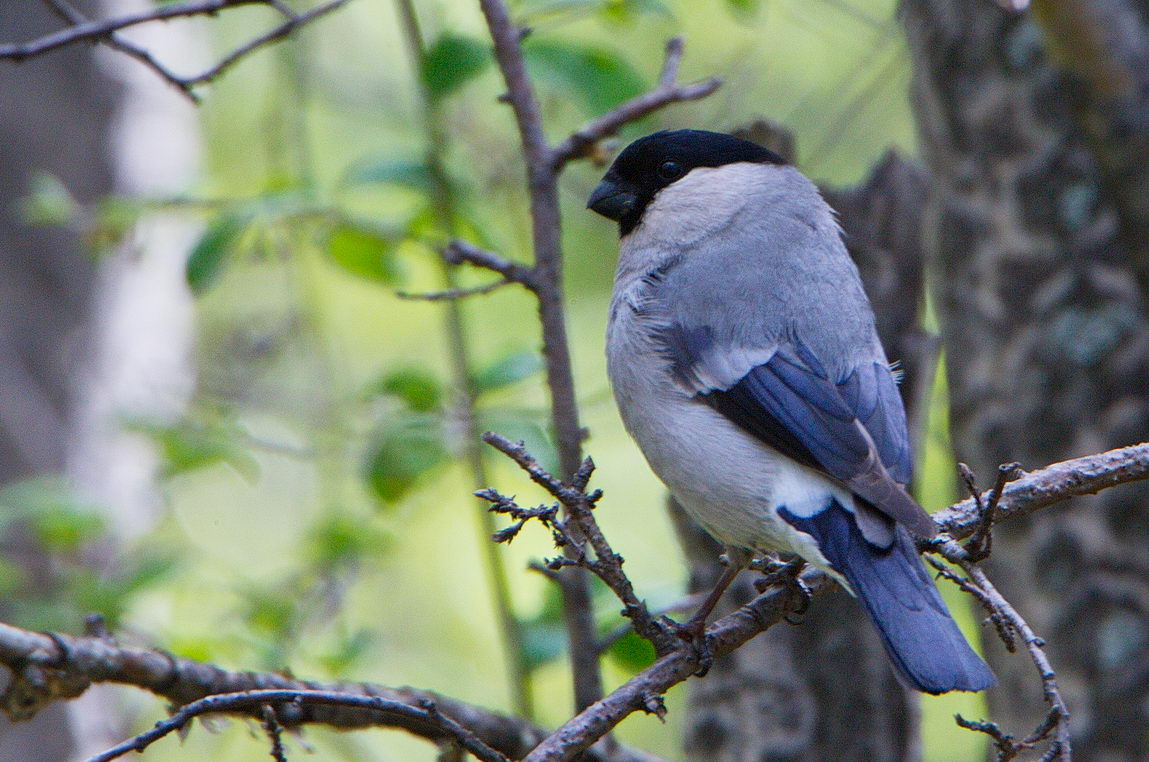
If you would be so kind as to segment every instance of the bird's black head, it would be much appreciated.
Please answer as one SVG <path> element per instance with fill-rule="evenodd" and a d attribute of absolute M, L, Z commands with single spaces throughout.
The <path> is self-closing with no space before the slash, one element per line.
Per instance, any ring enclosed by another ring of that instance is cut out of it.
<path fill-rule="evenodd" d="M 647 206 L 659 191 L 675 182 L 697 167 L 717 167 L 740 162 L 784 164 L 784 160 L 773 152 L 756 144 L 727 134 L 698 130 L 659 131 L 635 141 L 620 153 L 588 201 L 587 208 L 619 222 L 621 236 L 625 236 L 637 226 Z"/>

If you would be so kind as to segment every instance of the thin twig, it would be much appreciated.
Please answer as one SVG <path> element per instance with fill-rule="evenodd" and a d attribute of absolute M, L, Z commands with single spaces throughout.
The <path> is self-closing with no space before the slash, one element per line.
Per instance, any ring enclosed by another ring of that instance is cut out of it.
<path fill-rule="evenodd" d="M 1009 628 L 1020 635 L 1041 678 L 1044 699 L 1050 710 L 1046 719 L 1024 740 L 1019 741 L 1001 731 L 995 723 L 980 722 L 972 723 L 959 719 L 958 723 L 964 727 L 992 735 L 999 750 L 998 762 L 1005 762 L 1017 756 L 1021 751 L 1032 748 L 1053 734 L 1054 738 L 1047 759 L 1071 762 L 1070 714 L 1058 687 L 1055 673 L 1044 651 L 1045 641 L 1037 636 L 1029 625 L 989 580 L 984 571 L 973 563 L 963 560 L 958 562 L 969 577 L 969 583 L 978 589 L 976 596 L 1006 621 Z M 1011 638 L 1006 640 L 1008 646 L 1012 642 Z"/>
<path fill-rule="evenodd" d="M 658 653 L 665 654 L 680 645 L 680 641 L 651 614 L 644 602 L 637 597 L 631 582 L 623 569 L 624 559 L 612 549 L 593 516 L 592 510 L 602 493 L 597 490 L 587 493 L 586 488 L 594 468 L 593 461 L 588 457 L 569 483 L 565 483 L 545 470 L 527 450 L 522 442 L 515 443 L 497 434 L 489 432 L 483 435 L 483 440 L 509 457 L 525 471 L 535 483 L 542 487 L 562 504 L 570 521 L 577 526 L 577 532 L 570 531 L 565 522 L 555 521 L 552 513 L 548 518 L 559 533 L 556 539 L 568 558 L 598 576 L 615 594 L 623 604 L 623 615 L 631 620 L 637 633 L 651 642 Z M 528 516 L 509 499 L 492 490 L 486 490 L 480 496 L 502 506 L 502 511 L 522 520 Z M 593 558 L 585 551 L 587 542 L 593 551 Z"/>
<path fill-rule="evenodd" d="M 259 48 L 288 36 L 301 27 L 340 8 L 350 0 L 330 0 L 330 2 L 300 14 L 291 13 L 286 20 L 278 26 L 240 46 L 227 55 L 212 67 L 196 75 L 186 78 L 186 82 L 190 86 L 206 83 L 216 78 L 243 58 Z"/>
<path fill-rule="evenodd" d="M 268 736 L 271 744 L 271 755 L 276 762 L 288 762 L 282 736 L 283 728 L 278 719 L 273 705 L 266 704 L 261 707 L 261 724 Z"/>
<path fill-rule="evenodd" d="M 55 12 L 72 25 L 67 28 L 25 43 L 0 44 L 0 59 L 20 61 L 78 42 L 97 42 L 106 44 L 138 60 L 195 103 L 201 102 L 194 87 L 212 81 L 239 61 L 261 47 L 290 35 L 297 29 L 345 5 L 350 0 L 333 0 L 303 13 L 297 13 L 280 0 L 202 0 L 154 7 L 148 11 L 97 21 L 91 20 L 64 0 L 46 0 Z M 238 47 L 213 66 L 195 75 L 183 76 L 171 70 L 150 52 L 118 34 L 119 30 L 149 22 L 216 14 L 225 9 L 242 5 L 266 5 L 277 10 L 286 20 L 274 28 Z"/>
<path fill-rule="evenodd" d="M 534 269 L 481 248 L 462 240 L 452 240 L 442 252 L 443 258 L 450 264 L 468 263 L 501 274 L 506 281 L 517 283 L 532 291 L 536 291 L 537 276 Z"/>
<path fill-rule="evenodd" d="M 438 729 L 443 736 L 452 738 L 483 762 L 508 762 L 508 758 L 484 743 L 472 732 L 454 720 L 441 714 L 434 706 L 418 708 L 398 701 L 391 701 L 378 697 L 317 690 L 273 690 L 248 691 L 215 695 L 184 705 L 169 718 L 156 723 L 154 727 L 106 751 L 91 757 L 88 762 L 109 762 L 133 751 L 142 751 L 158 740 L 182 728 L 195 717 L 212 713 L 260 710 L 265 705 L 274 705 L 279 722 L 291 725 L 290 716 L 304 706 L 317 705 L 347 707 L 397 715 L 428 724 Z"/>
<path fill-rule="evenodd" d="M 416 301 L 450 301 L 462 299 L 473 296 L 488 294 L 513 282 L 505 279 L 496 281 L 476 287 L 447 289 L 433 292 L 415 292 L 397 291 L 396 296 L 401 299 Z"/>
<path fill-rule="evenodd" d="M 68 45 L 85 41 L 98 41 L 119 30 L 148 22 L 215 14 L 227 8 L 245 5 L 268 5 L 268 0 L 196 0 L 192 2 L 155 6 L 147 10 L 103 20 L 80 23 L 30 41 L 19 43 L 0 44 L 0 58 L 20 61 Z"/>
<path fill-rule="evenodd" d="M 189 83 L 169 69 L 148 51 L 115 32 L 111 32 L 104 39 L 108 45 L 136 59 L 151 69 L 195 104 L 200 102 L 199 96 L 195 93 Z M 53 10 L 70 24 L 75 25 L 91 22 L 85 15 L 64 0 L 47 0 Z"/>
<path fill-rule="evenodd" d="M 519 280 L 537 296 L 553 432 L 563 475 L 572 475 L 581 463 L 582 428 L 579 419 L 564 312 L 561 225 L 557 176 L 550 162 L 550 149 L 545 136 L 540 109 L 527 70 L 521 47 L 522 31 L 513 22 L 504 0 L 478 0 L 494 45 L 496 61 L 507 87 L 507 99 L 513 110 L 526 166 L 532 228 L 533 267 L 528 278 Z M 603 693 L 601 670 L 595 647 L 596 633 L 588 575 L 581 569 L 573 569 L 561 589 L 576 712 L 593 704 Z"/>
<path fill-rule="evenodd" d="M 570 161 L 592 155 L 598 142 L 617 133 L 624 125 L 642 118 L 672 103 L 706 98 L 721 86 L 721 79 L 714 77 L 690 85 L 679 85 L 676 80 L 684 48 L 683 38 L 675 37 L 667 41 L 665 58 L 658 84 L 654 89 L 628 100 L 611 111 L 587 124 L 571 135 L 551 152 L 551 162 L 556 171 Z"/>

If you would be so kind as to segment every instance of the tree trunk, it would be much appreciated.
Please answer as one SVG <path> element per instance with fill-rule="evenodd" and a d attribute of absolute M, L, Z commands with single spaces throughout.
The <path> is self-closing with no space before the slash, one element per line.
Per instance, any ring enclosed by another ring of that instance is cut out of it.
<path fill-rule="evenodd" d="M 1050 54 L 1049 40 L 1058 41 L 1056 27 L 1044 33 L 1035 18 L 1011 15 L 989 3 L 960 0 L 905 0 L 902 7 L 912 51 L 914 103 L 933 185 L 926 225 L 947 362 L 954 449 L 988 485 L 998 463 L 1016 460 L 1027 468 L 1149 438 L 1149 322 L 1138 277 L 1149 271 L 1149 242 L 1142 214 L 1149 203 L 1146 162 L 1125 168 L 1112 157 L 1149 151 L 1146 84 L 1121 103 L 1098 92 L 1089 76 L 1065 73 Z M 1049 651 L 1072 714 L 1075 756 L 1091 760 L 1149 758 L 1149 515 L 1147 487 L 1128 486 L 999 528 L 989 575 L 1050 646 Z M 989 693 L 993 717 L 1009 732 L 1024 735 L 1045 715 L 1038 676 L 1026 658 L 992 644 L 987 652 L 1002 685 Z M 1120 41 L 1093 51 L 1126 55 L 1126 47 L 1139 45 L 1142 62 L 1149 42 L 1143 16 L 1131 2 L 1093 3 L 1102 23 L 1125 25 Z M 1039 2 L 1043 19 L 1064 2 Z M 1076 30 L 1086 37 L 1095 31 L 1083 25 Z"/>
<path fill-rule="evenodd" d="M 59 179 L 78 199 L 89 200 L 111 192 L 113 174 L 106 155 L 116 90 L 95 64 L 92 48 L 80 46 L 16 66 L 5 62 L 0 80 L 0 252 L 0 484 L 63 470 L 70 413 L 68 380 L 75 369 L 77 342 L 87 319 L 94 267 L 75 232 L 57 227 L 35 227 L 19 216 L 20 201 L 32 193 L 37 173 L 48 173 Z M 71 756 L 74 742 L 65 705 L 59 703 L 18 727 L 0 719 L 0 759 L 58 762 Z M 17 525 L 8 522 L 0 542 L 4 562 L 25 573 L 24 595 L 33 587 L 37 596 L 51 593 L 57 583 L 53 568 L 39 546 Z M 0 26 L 11 39 L 31 38 L 60 26 L 42 3 L 6 3 L 0 10 Z"/>

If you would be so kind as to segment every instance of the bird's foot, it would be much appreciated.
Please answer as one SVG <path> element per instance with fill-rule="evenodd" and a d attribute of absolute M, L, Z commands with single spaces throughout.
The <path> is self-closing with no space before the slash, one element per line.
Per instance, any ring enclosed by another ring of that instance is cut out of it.
<path fill-rule="evenodd" d="M 678 638 L 693 647 L 698 664 L 698 668 L 694 674 L 699 677 L 705 676 L 712 666 L 714 660 L 705 631 L 707 614 L 710 613 L 700 611 L 684 623 L 680 623 L 666 617 L 662 618 L 663 624 Z"/>
<path fill-rule="evenodd" d="M 757 570 L 762 571 L 764 576 L 753 583 L 755 588 L 760 594 L 779 583 L 787 588 L 786 614 L 782 617 L 787 623 L 798 624 L 808 608 L 813 596 L 808 586 L 801 580 L 800 575 L 806 564 L 800 557 L 787 562 L 776 558 L 763 558 L 751 566 Z"/>

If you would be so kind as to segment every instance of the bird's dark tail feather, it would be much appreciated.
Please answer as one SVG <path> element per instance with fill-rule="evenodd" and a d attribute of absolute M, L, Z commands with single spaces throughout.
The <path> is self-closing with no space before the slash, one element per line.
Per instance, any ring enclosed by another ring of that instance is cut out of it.
<path fill-rule="evenodd" d="M 783 507 L 779 511 L 787 522 L 816 539 L 823 555 L 848 581 L 877 630 L 901 681 L 908 686 L 928 694 L 938 694 L 954 691 L 980 691 L 992 686 L 996 680 L 988 666 L 971 648 L 950 615 L 935 585 L 925 570 L 907 531 L 898 525 L 894 543 L 888 550 L 875 547 L 864 539 L 852 514 L 834 500 L 828 508 L 809 518 L 795 516 Z"/>

